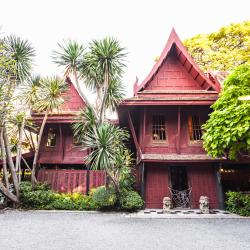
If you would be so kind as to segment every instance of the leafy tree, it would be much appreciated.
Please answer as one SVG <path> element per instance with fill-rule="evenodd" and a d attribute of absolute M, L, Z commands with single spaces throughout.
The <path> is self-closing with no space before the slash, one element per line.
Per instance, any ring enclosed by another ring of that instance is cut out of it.
<path fill-rule="evenodd" d="M 18 84 L 29 77 L 32 66 L 32 61 L 35 54 L 33 48 L 28 41 L 15 36 L 10 36 L 6 38 L 1 40 L 0 57 L 0 104 L 1 102 L 0 109 L 1 118 L 0 121 L 0 136 L 1 152 L 3 164 L 3 168 L 4 182 L 0 181 L 0 189 L 3 194 L 15 203 L 19 203 L 19 184 L 15 167 L 14 163 L 12 158 L 11 147 L 8 136 L 8 125 L 11 112 L 14 109 L 12 104 L 14 96 L 14 92 Z M 8 178 L 8 168 L 11 175 L 11 180 L 14 187 L 14 193 L 10 193 L 10 181 Z M 18 149 L 20 147 L 23 135 L 19 134 Z M 19 149 L 16 161 L 20 161 L 20 154 Z M 20 134 L 24 125 L 20 126 Z M 18 168 L 20 163 L 16 162 Z"/>
<path fill-rule="evenodd" d="M 230 159 L 235 159 L 240 156 L 249 156 L 250 150 L 250 101 L 240 100 L 242 96 L 250 95 L 250 63 L 248 63 L 237 67 L 227 78 L 224 83 L 223 89 L 218 99 L 212 106 L 213 111 L 210 115 L 209 119 L 203 127 L 205 131 L 203 136 L 204 140 L 204 146 L 209 155 L 216 157 L 220 157 L 224 156 Z"/>
<path fill-rule="evenodd" d="M 212 70 L 229 71 L 238 66 L 245 63 L 250 62 L 250 21 L 244 21 L 246 22 L 232 24 L 221 28 L 216 32 L 209 34 L 199 34 L 191 38 L 184 41 L 184 44 L 194 59 L 204 71 Z"/>
<path fill-rule="evenodd" d="M 91 106 L 90 101 L 89 103 L 88 99 L 85 94 L 82 90 L 80 86 L 80 82 L 79 68 L 83 59 L 84 53 L 84 49 L 83 45 L 79 45 L 78 43 L 74 41 L 68 40 L 69 41 L 65 41 L 61 44 L 58 44 L 59 47 L 59 51 L 53 51 L 53 53 L 52 57 L 54 62 L 59 66 L 65 67 L 64 68 L 64 74 L 65 76 L 69 76 L 72 74 L 74 77 L 75 81 L 78 91 L 81 96 L 85 101 L 87 105 L 87 106 Z"/>

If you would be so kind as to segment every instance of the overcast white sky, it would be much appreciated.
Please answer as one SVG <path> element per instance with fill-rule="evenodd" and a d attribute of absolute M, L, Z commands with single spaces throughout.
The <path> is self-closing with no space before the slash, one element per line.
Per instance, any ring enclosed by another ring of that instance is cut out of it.
<path fill-rule="evenodd" d="M 2 27 L 1 31 L 6 35 L 14 33 L 30 41 L 36 49 L 36 62 L 35 72 L 43 75 L 60 74 L 63 72 L 53 64 L 51 60 L 51 51 L 57 48 L 57 42 L 61 42 L 64 39 L 70 38 L 86 45 L 92 38 L 102 38 L 106 36 L 114 36 L 127 48 L 128 54 L 127 63 L 128 67 L 124 76 L 124 82 L 128 87 L 128 94 L 132 96 L 132 86 L 137 75 L 140 82 L 144 79 L 151 69 L 154 63 L 154 58 L 160 55 L 169 35 L 172 27 L 174 27 L 182 40 L 199 33 L 209 33 L 217 30 L 222 26 L 227 25 L 233 22 L 238 22 L 250 19 L 250 0 L 177 0 L 173 1 L 165 0 L 126 0 L 122 1 L 118 0 L 20 0 L 7 0 L 1 2 L 0 26 Z"/>

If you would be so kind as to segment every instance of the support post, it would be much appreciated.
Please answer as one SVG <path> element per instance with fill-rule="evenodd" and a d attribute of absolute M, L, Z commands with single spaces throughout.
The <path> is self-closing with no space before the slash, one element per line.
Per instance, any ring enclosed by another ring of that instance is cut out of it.
<path fill-rule="evenodd" d="M 180 143 L 181 135 L 180 137 L 181 127 L 181 108 L 182 107 L 178 106 L 178 116 L 177 121 L 178 119 L 177 123 L 178 121 L 177 126 L 177 149 L 176 147 L 177 154 L 180 154 Z"/>
<path fill-rule="evenodd" d="M 141 163 L 141 196 L 144 201 L 145 199 L 145 167 L 144 163 L 145 162 Z"/>
<path fill-rule="evenodd" d="M 142 141 L 141 139 L 142 143 L 142 147 L 141 147 L 144 152 L 145 145 L 145 141 L 146 131 L 146 109 L 145 111 L 146 107 L 143 107 L 143 126 Z"/>
<path fill-rule="evenodd" d="M 215 167 L 215 171 L 216 185 L 217 195 L 218 197 L 219 209 L 225 210 L 225 198 L 222 186 L 221 179 L 220 169 L 221 167 L 221 162 L 218 167 Z"/>
<path fill-rule="evenodd" d="M 64 147 L 63 143 L 64 145 L 63 140 L 62 126 L 60 123 L 59 127 L 60 141 L 60 149 L 61 159 L 64 160 Z"/>
<path fill-rule="evenodd" d="M 88 195 L 90 190 L 90 165 L 88 164 L 86 164 L 87 169 L 86 178 L 86 195 Z M 87 149 L 87 154 L 90 154 L 90 149 Z"/>

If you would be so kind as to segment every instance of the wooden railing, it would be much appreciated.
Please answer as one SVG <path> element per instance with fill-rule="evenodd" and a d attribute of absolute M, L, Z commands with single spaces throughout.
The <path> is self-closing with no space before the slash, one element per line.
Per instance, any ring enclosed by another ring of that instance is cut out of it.
<path fill-rule="evenodd" d="M 81 193 L 86 194 L 89 189 L 95 188 L 99 186 L 105 185 L 105 181 L 106 177 L 105 172 L 100 170 L 89 170 L 89 178 L 86 170 L 60 170 L 42 169 L 38 170 L 37 180 L 40 182 L 45 182 L 49 184 L 53 190 L 57 192 L 70 193 L 77 192 Z"/>

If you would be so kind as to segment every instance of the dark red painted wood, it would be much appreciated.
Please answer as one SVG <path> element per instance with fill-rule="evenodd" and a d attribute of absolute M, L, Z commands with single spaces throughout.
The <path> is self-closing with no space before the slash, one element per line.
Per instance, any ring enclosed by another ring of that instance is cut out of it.
<path fill-rule="evenodd" d="M 204 166 L 196 167 L 198 166 L 194 166 L 192 167 L 188 167 L 188 174 L 190 181 L 190 182 L 192 189 L 192 207 L 194 208 L 198 208 L 199 206 L 199 200 L 200 196 L 207 196 L 209 197 L 210 205 L 211 208 L 218 208 L 218 200 L 216 188 L 216 184 L 215 171 L 213 167 L 211 166 Z"/>
<path fill-rule="evenodd" d="M 86 194 L 86 182 L 87 170 L 56 170 L 46 169 L 42 169 L 38 171 L 38 175 L 37 178 L 39 182 L 46 182 L 51 185 L 51 187 L 54 191 L 58 192 L 69 193 L 79 192 L 80 193 Z M 105 176 L 106 176 L 104 171 L 96 170 L 98 171 L 90 171 L 90 189 L 95 188 L 99 186 L 101 186 L 105 184 Z"/>
<path fill-rule="evenodd" d="M 73 145 L 73 134 L 72 129 L 70 124 L 62 124 L 58 127 L 58 124 L 47 124 L 44 131 L 39 154 L 39 163 L 42 164 L 84 164 L 84 158 L 87 154 L 87 150 L 82 150 L 83 146 L 77 147 Z M 48 131 L 51 127 L 56 129 L 57 133 L 57 139 L 55 147 L 46 147 Z M 61 133 L 60 130 L 60 126 L 61 126 Z"/>
<path fill-rule="evenodd" d="M 168 196 L 169 196 L 169 188 L 168 190 L 169 184 L 169 173 L 168 168 L 164 167 L 156 166 L 152 165 L 146 167 L 145 191 L 145 198 L 146 208 L 162 208 L 162 205 L 163 197 Z"/>

